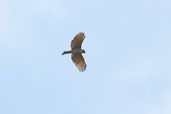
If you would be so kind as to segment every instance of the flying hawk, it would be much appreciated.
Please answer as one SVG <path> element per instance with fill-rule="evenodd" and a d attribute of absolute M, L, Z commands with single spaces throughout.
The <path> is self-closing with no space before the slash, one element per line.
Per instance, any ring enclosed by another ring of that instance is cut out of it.
<path fill-rule="evenodd" d="M 81 32 L 77 34 L 74 38 L 71 43 L 71 50 L 69 51 L 64 51 L 62 54 L 62 55 L 71 53 L 71 55 L 72 53 L 71 58 L 73 62 L 79 70 L 80 71 L 82 72 L 86 70 L 86 64 L 84 59 L 82 55 L 82 53 L 85 53 L 85 50 L 81 49 L 81 47 L 82 43 L 85 38 L 85 36 L 83 32 Z"/>

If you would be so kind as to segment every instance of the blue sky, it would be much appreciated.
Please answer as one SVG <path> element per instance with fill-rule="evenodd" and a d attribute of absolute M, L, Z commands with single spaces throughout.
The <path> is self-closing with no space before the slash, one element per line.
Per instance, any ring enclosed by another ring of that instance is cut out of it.
<path fill-rule="evenodd" d="M 0 3 L 0 77 L 0 113 L 3 114 L 90 114 L 171 114 L 171 52 L 171 14 L 170 0 L 88 0 L 11 0 L 1 0 Z M 83 43 L 83 48 L 87 51 L 84 55 L 87 65 L 87 70 L 84 72 L 79 72 L 72 62 L 69 55 L 61 56 L 62 51 L 70 49 L 70 43 L 74 36 L 80 32 L 85 32 L 86 38 Z"/>

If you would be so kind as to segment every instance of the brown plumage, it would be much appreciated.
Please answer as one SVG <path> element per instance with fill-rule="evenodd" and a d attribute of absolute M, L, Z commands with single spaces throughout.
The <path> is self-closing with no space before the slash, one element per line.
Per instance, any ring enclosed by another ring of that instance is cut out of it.
<path fill-rule="evenodd" d="M 82 53 L 85 53 L 85 50 L 81 49 L 81 47 L 82 43 L 85 38 L 85 36 L 83 32 L 81 32 L 77 34 L 71 42 L 71 50 L 69 51 L 64 51 L 62 54 L 62 55 L 71 53 L 72 54 L 71 58 L 74 63 L 79 70 L 83 72 L 84 71 L 86 70 L 86 64 L 84 59 L 82 55 Z"/>

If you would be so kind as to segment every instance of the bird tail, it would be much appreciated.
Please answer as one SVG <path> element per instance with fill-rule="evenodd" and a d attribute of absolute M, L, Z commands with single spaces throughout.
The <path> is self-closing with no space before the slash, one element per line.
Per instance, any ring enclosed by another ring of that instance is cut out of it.
<path fill-rule="evenodd" d="M 62 55 L 71 53 L 71 51 L 64 51 L 62 54 Z"/>

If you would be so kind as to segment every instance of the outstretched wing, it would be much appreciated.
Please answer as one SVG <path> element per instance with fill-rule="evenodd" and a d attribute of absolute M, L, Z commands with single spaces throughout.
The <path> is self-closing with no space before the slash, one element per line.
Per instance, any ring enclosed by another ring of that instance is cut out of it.
<path fill-rule="evenodd" d="M 81 49 L 81 46 L 83 41 L 85 37 L 84 33 L 82 32 L 81 32 L 77 34 L 74 38 L 71 43 L 71 49 Z"/>
<path fill-rule="evenodd" d="M 72 54 L 72 58 L 71 56 L 72 60 L 78 69 L 82 72 L 86 70 L 86 64 L 84 59 L 82 55 L 80 54 Z"/>

